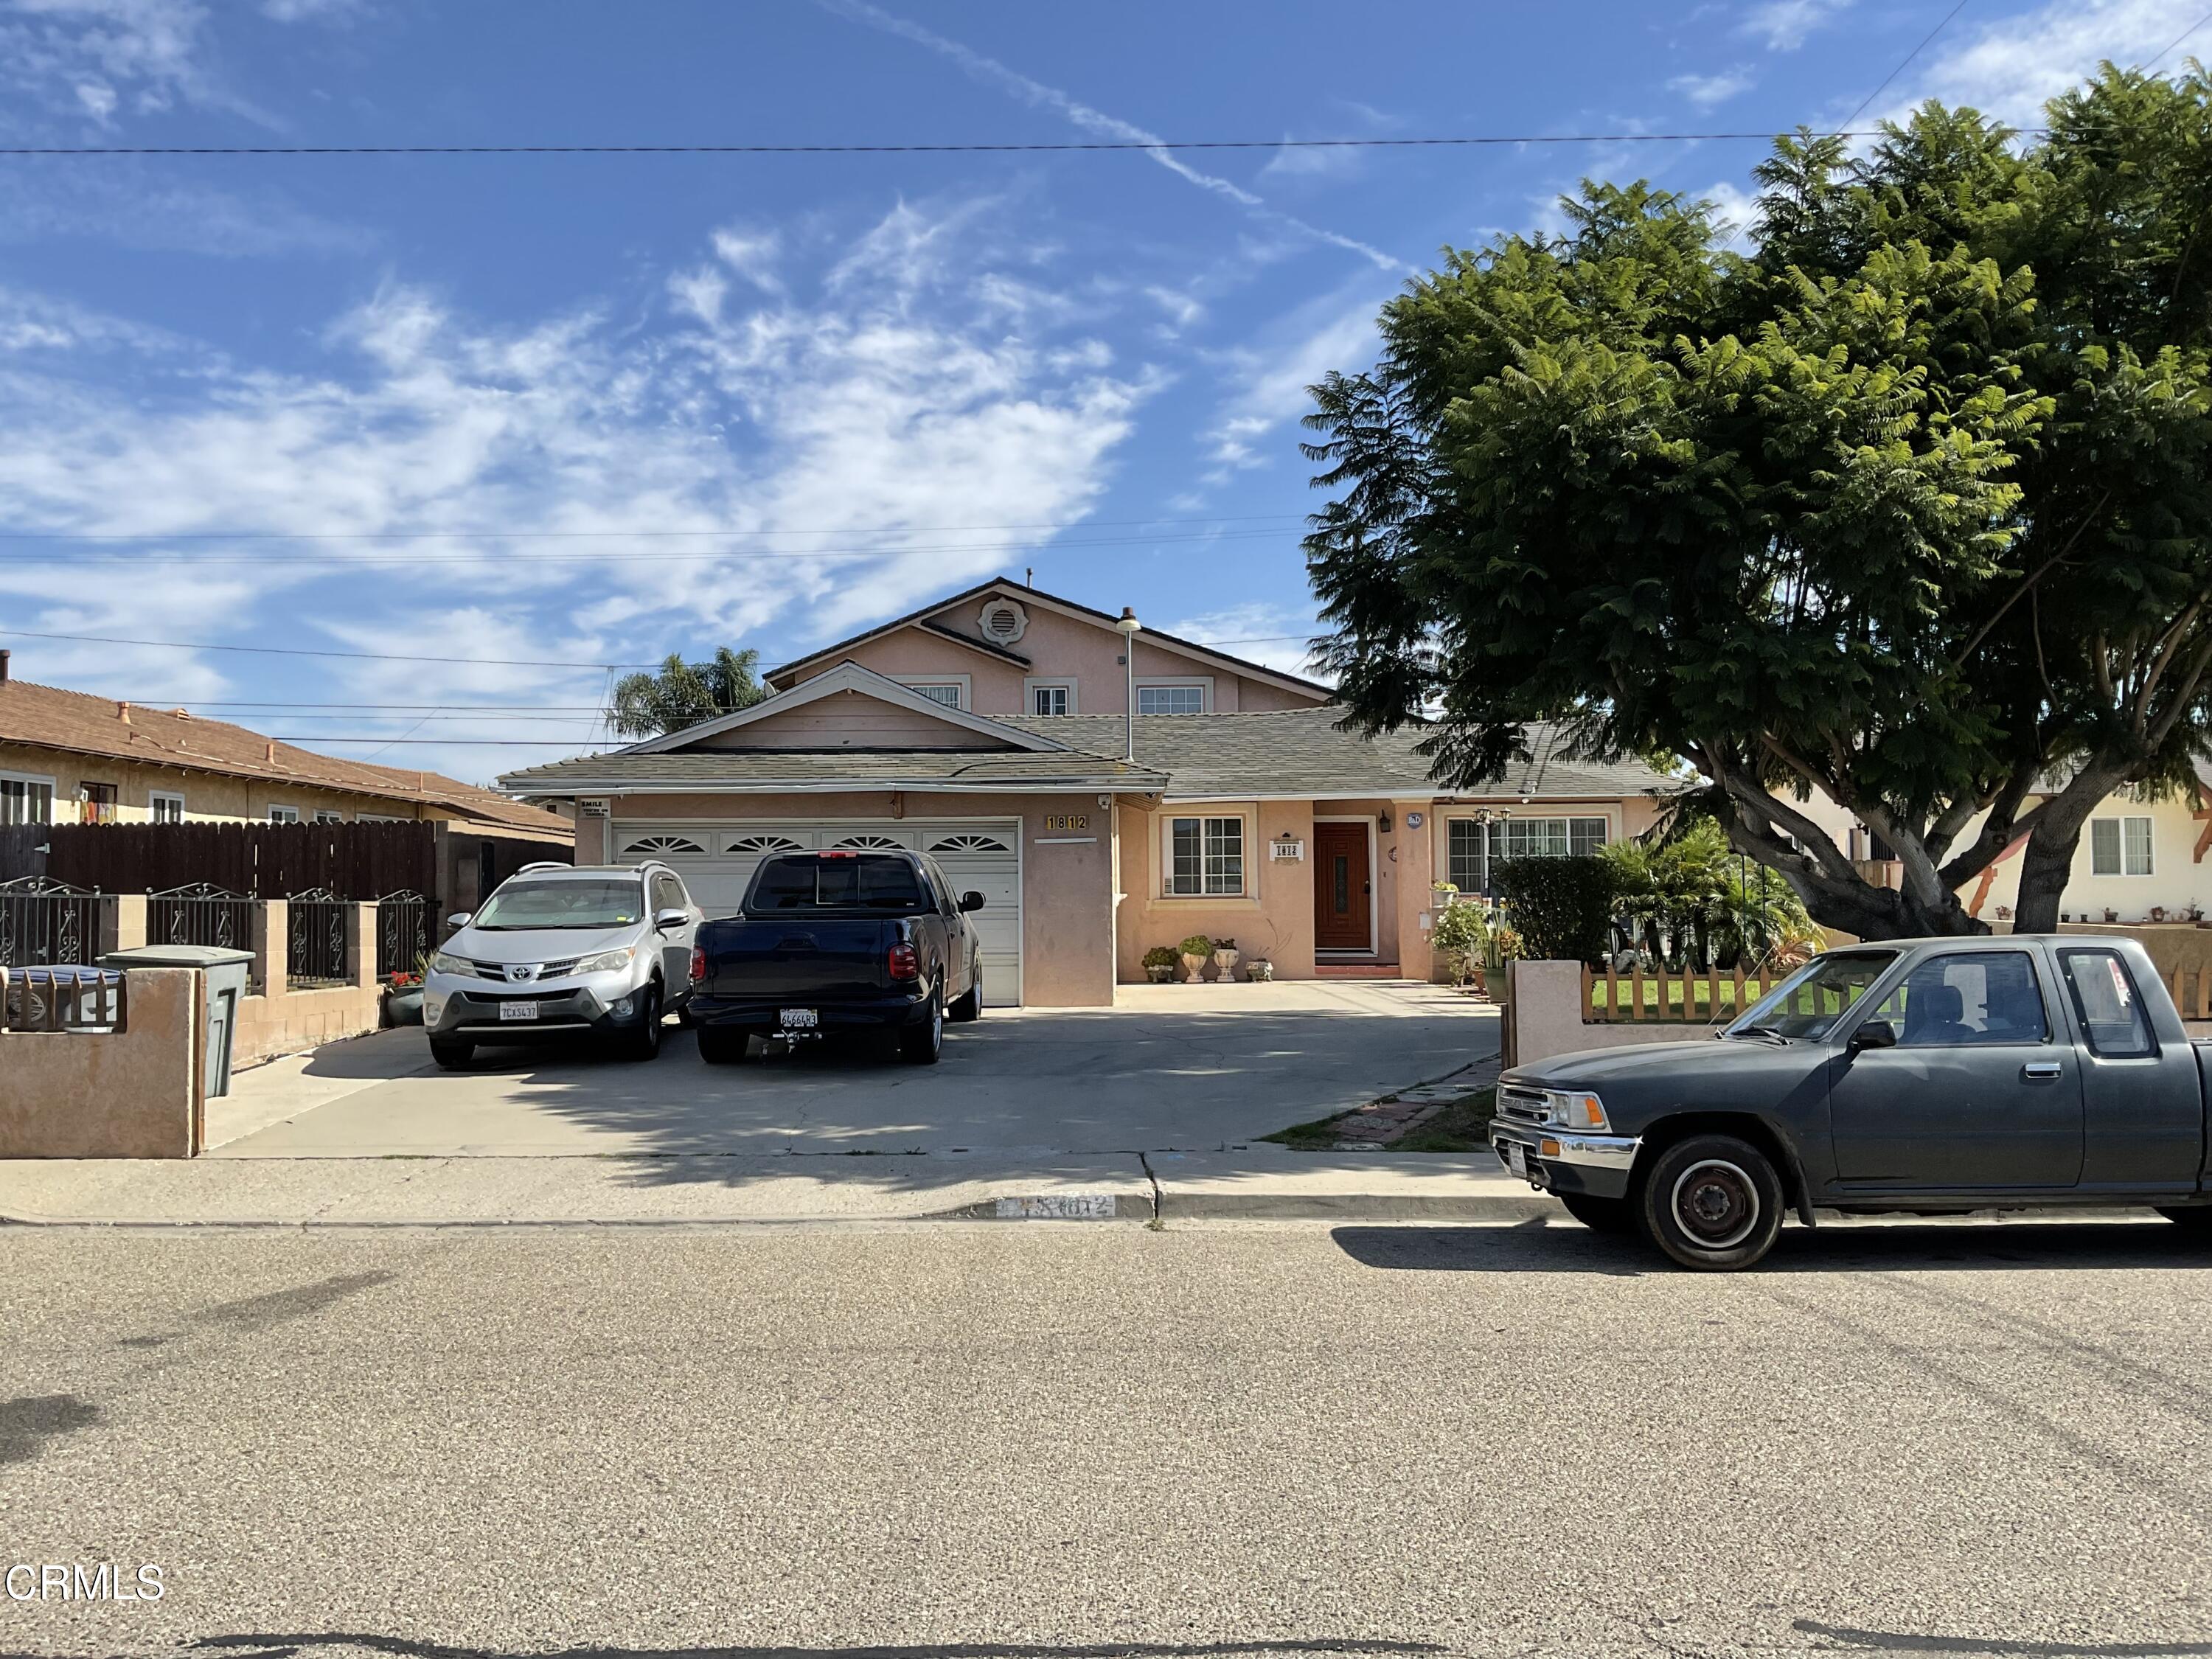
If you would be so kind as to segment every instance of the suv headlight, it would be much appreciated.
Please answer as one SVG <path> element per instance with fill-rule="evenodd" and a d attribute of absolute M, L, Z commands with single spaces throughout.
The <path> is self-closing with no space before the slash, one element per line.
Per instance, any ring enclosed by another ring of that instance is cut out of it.
<path fill-rule="evenodd" d="M 1608 1132 L 1612 1126 L 1598 1096 L 1592 1092 L 1575 1091 L 1547 1091 L 1546 1097 L 1548 1120 L 1558 1127 L 1576 1131 Z"/>
<path fill-rule="evenodd" d="M 627 947 L 619 950 L 606 951 L 580 960 L 574 971 L 579 975 L 623 969 L 629 966 L 635 956 L 635 947 Z"/>
<path fill-rule="evenodd" d="M 432 971 L 464 976 L 479 976 L 473 963 L 468 959 L 441 951 L 431 955 L 429 965 Z"/>

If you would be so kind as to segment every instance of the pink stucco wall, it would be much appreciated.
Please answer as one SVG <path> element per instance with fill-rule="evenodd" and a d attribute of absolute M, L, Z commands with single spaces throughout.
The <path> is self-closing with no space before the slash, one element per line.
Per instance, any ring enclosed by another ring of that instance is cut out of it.
<path fill-rule="evenodd" d="M 973 711 L 985 715 L 1026 714 L 1025 678 L 1074 679 L 1077 684 L 1074 714 L 1115 714 L 1126 712 L 1126 674 L 1121 662 L 1121 635 L 1111 629 L 1028 604 L 1029 627 L 1013 649 L 1033 665 L 1026 668 L 984 652 L 969 649 L 915 623 L 860 645 L 799 674 L 797 684 L 850 659 L 894 679 L 927 676 L 965 677 L 969 682 Z M 1252 678 L 1224 665 L 1164 647 L 1139 634 L 1134 664 L 1138 679 L 1208 679 L 1212 687 L 1212 710 L 1218 713 L 1268 711 L 1314 705 L 1320 697 Z M 932 621 L 973 638 L 979 635 L 980 598 L 939 614 Z"/>

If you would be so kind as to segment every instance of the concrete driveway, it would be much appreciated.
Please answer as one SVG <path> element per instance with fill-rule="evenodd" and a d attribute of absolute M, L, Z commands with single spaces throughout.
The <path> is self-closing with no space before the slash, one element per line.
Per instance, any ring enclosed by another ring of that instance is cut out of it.
<path fill-rule="evenodd" d="M 552 1049 L 485 1051 L 468 1074 L 435 1071 L 419 1030 L 386 1032 L 241 1074 L 229 1099 L 209 1103 L 216 1158 L 641 1156 L 947 1152 L 1022 1154 L 1218 1150 L 1495 1056 L 1499 1044 L 1496 1011 L 1438 988 L 1407 981 L 1127 988 L 1115 1009 L 993 1011 L 978 1024 L 949 1027 L 943 1061 L 927 1069 L 827 1047 L 730 1068 L 704 1065 L 690 1035 L 671 1029 L 660 1058 L 643 1064 Z"/>

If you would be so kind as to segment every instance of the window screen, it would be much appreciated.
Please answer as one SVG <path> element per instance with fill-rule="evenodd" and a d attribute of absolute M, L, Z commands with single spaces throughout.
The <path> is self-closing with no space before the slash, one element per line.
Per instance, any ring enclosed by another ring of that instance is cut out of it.
<path fill-rule="evenodd" d="M 2094 1054 L 2104 1058 L 2142 1057 L 2157 1054 L 2157 1045 L 2130 974 L 2117 953 L 2095 949 L 2062 951 L 2063 970 L 2075 1011 Z"/>
<path fill-rule="evenodd" d="M 2152 820 L 2147 816 L 2093 819 L 2090 824 L 2092 873 L 2097 875 L 2148 875 L 2153 873 Z"/>

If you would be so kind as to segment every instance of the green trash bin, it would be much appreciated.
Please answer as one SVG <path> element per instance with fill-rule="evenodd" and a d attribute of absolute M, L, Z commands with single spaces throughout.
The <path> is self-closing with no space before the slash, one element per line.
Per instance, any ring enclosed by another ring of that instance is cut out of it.
<path fill-rule="evenodd" d="M 138 946 L 106 953 L 99 959 L 100 967 L 129 970 L 147 968 L 187 968 L 200 970 L 206 978 L 208 1025 L 205 1066 L 207 1097 L 221 1097 L 228 1092 L 238 1005 L 246 994 L 249 967 L 253 958 L 252 951 L 222 946 L 182 945 Z"/>

